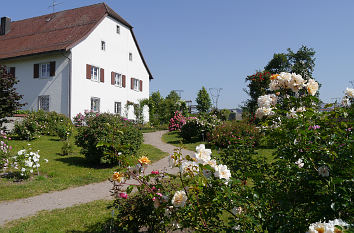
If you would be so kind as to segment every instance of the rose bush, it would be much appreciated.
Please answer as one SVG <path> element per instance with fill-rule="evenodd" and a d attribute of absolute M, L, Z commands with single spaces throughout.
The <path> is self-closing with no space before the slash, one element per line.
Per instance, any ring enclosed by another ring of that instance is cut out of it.
<path fill-rule="evenodd" d="M 347 108 L 336 108 L 328 112 L 318 112 L 318 99 L 315 95 L 318 89 L 318 85 L 315 81 L 310 79 L 307 83 L 295 74 L 282 73 L 271 77 L 270 89 L 277 92 L 276 94 L 280 101 L 275 104 L 265 97 L 259 103 L 260 108 L 264 107 L 273 112 L 265 118 L 263 126 L 276 148 L 274 161 L 269 164 L 262 164 L 258 170 L 265 173 L 253 179 L 255 192 L 259 193 L 264 207 L 261 212 L 263 219 L 263 224 L 271 232 L 305 232 L 311 223 L 331 219 L 341 218 L 349 221 L 353 215 L 353 205 L 351 201 L 351 188 L 353 184 L 353 163 L 352 154 L 353 148 L 352 133 L 353 109 Z"/>
<path fill-rule="evenodd" d="M 224 231 L 229 232 L 237 230 L 244 231 L 251 229 L 262 230 L 258 225 L 257 209 L 252 205 L 257 202 L 258 197 L 251 192 L 250 187 L 243 185 L 241 181 L 232 177 L 230 171 L 226 165 L 220 164 L 211 157 L 211 149 L 206 149 L 204 145 L 196 147 L 196 153 L 185 157 L 177 150 L 170 158 L 170 165 L 179 167 L 178 175 L 169 174 L 162 171 L 153 171 L 149 174 L 144 174 L 149 163 L 144 159 L 140 159 L 135 167 L 128 167 L 124 173 L 114 173 L 111 181 L 113 185 L 113 194 L 116 199 L 113 205 L 117 214 L 115 218 L 117 230 L 121 232 L 138 231 L 145 228 L 150 232 L 164 232 L 176 229 L 186 229 L 198 232 L 219 232 Z M 137 193 L 131 193 L 136 187 Z M 126 184 L 131 184 L 126 188 Z"/>
<path fill-rule="evenodd" d="M 135 154 L 141 146 L 143 138 L 142 134 L 133 122 L 114 114 L 104 113 L 95 113 L 87 112 L 81 127 L 77 127 L 78 133 L 75 137 L 75 144 L 82 147 L 81 151 L 90 162 L 96 164 L 125 164 L 127 158 Z"/>

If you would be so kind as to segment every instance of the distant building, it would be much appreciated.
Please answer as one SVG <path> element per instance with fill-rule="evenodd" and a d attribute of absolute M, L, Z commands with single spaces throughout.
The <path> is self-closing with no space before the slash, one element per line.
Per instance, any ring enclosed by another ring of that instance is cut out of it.
<path fill-rule="evenodd" d="M 9 67 L 9 71 L 20 81 L 17 85 L 18 92 L 24 96 L 23 101 L 28 104 L 23 109 L 36 110 L 55 111 L 71 117 L 87 109 L 99 112 L 110 112 L 124 115 L 124 106 L 129 102 L 137 103 L 140 99 L 149 98 L 149 81 L 153 78 L 143 56 L 136 39 L 131 25 L 104 3 L 93 5 L 54 13 L 13 22 L 6 17 L 1 18 L 0 42 L 0 63 Z M 127 118 L 134 119 L 133 109 L 131 106 L 127 113 Z M 148 109 L 144 109 L 145 120 L 148 120 Z"/>

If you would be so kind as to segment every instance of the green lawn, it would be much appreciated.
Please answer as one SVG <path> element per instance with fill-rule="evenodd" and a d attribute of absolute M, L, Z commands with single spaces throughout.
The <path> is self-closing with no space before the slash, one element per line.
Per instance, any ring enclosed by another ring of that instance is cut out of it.
<path fill-rule="evenodd" d="M 208 142 L 199 141 L 195 142 L 189 142 L 185 141 L 180 137 L 178 132 L 174 131 L 166 133 L 162 136 L 162 140 L 166 143 L 171 144 L 178 147 L 182 145 L 181 143 L 183 143 L 183 148 L 193 151 L 195 151 L 196 146 L 200 145 L 201 144 L 206 144 L 206 147 L 210 148 L 210 146 L 208 146 Z M 267 158 L 268 160 L 272 160 L 273 158 L 272 154 L 274 151 L 274 149 L 256 149 L 256 152 L 260 155 L 258 156 L 263 156 Z M 215 154 L 213 155 L 218 154 L 218 150 L 212 149 L 212 153 Z"/>
<path fill-rule="evenodd" d="M 181 143 L 183 143 L 183 148 L 188 150 L 195 151 L 196 147 L 197 146 L 201 144 L 207 144 L 207 142 L 203 142 L 199 141 L 195 142 L 189 142 L 182 140 L 184 139 L 180 137 L 178 132 L 174 131 L 166 133 L 162 137 L 162 141 L 166 143 L 171 144 L 177 147 L 181 147 Z"/>
<path fill-rule="evenodd" d="M 40 138 L 29 142 L 27 141 L 22 141 L 12 140 L 10 144 L 14 147 L 13 151 L 15 152 L 25 147 L 30 143 L 33 150 L 40 150 L 41 159 L 48 159 L 49 163 L 41 162 L 40 175 L 25 181 L 17 182 L 7 178 L 0 178 L 0 201 L 24 198 L 55 190 L 62 190 L 71 187 L 85 185 L 91 183 L 104 181 L 110 176 L 117 167 L 110 168 L 94 167 L 86 162 L 85 157 L 79 152 L 80 148 L 74 146 L 73 153 L 68 156 L 63 156 L 59 155 L 62 142 L 58 141 L 57 137 L 41 136 Z M 148 156 L 152 161 L 156 161 L 168 155 L 168 154 L 150 145 L 143 144 L 138 154 L 138 156 L 143 154 Z"/>
<path fill-rule="evenodd" d="M 63 209 L 58 209 L 51 211 L 42 211 L 34 216 L 12 221 L 8 223 L 2 228 L 0 228 L 0 232 L 5 233 L 19 233 L 21 232 L 32 233 L 51 232 L 49 233 L 62 232 L 70 232 L 74 233 L 85 232 L 109 232 L 111 224 L 111 210 L 106 207 L 113 202 L 112 201 L 104 200 L 100 200 Z"/>

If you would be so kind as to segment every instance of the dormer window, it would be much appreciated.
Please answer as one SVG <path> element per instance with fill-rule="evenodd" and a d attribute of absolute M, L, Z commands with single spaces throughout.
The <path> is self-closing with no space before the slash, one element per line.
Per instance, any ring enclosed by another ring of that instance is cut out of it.
<path fill-rule="evenodd" d="M 106 50 L 106 45 L 105 41 L 101 41 L 101 50 L 104 51 Z"/>
<path fill-rule="evenodd" d="M 133 59 L 133 54 L 131 53 L 129 53 L 129 61 L 132 61 Z"/>
<path fill-rule="evenodd" d="M 116 33 L 119 34 L 120 34 L 120 26 L 118 24 L 116 27 Z"/>

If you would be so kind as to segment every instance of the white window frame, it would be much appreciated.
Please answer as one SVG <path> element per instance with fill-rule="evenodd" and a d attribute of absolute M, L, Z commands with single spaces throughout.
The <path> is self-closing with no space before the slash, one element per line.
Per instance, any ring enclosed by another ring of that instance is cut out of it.
<path fill-rule="evenodd" d="M 49 112 L 50 106 L 50 99 L 49 95 L 41 95 L 43 96 L 38 96 L 38 110 L 41 110 Z M 42 101 L 44 100 L 46 99 L 48 103 L 47 104 L 47 109 L 46 107 Z"/>
<path fill-rule="evenodd" d="M 114 104 L 114 113 L 116 114 L 121 115 L 121 102 L 115 101 Z"/>
<path fill-rule="evenodd" d="M 118 24 L 116 27 L 116 33 L 119 34 L 120 34 L 120 26 Z"/>
<path fill-rule="evenodd" d="M 114 73 L 114 85 L 120 87 L 122 87 L 122 75 L 118 73 Z"/>
<path fill-rule="evenodd" d="M 138 91 L 140 91 L 139 84 L 140 86 L 140 80 L 138 79 L 133 78 L 133 90 Z"/>
<path fill-rule="evenodd" d="M 91 97 L 91 102 L 90 100 L 91 104 L 91 108 L 90 106 L 91 111 L 96 112 L 100 112 L 100 98 L 96 97 Z M 96 110 L 95 107 L 95 103 L 96 105 Z"/>
<path fill-rule="evenodd" d="M 129 61 L 133 61 L 133 56 L 132 52 L 129 52 Z"/>
<path fill-rule="evenodd" d="M 39 66 L 39 78 L 49 78 L 50 76 L 50 64 L 49 62 L 47 63 L 40 63 Z"/>
<path fill-rule="evenodd" d="M 95 66 L 91 66 L 91 80 L 96 82 L 100 82 L 100 68 Z"/>
<path fill-rule="evenodd" d="M 102 51 L 106 51 L 106 42 L 102 40 L 101 43 L 101 49 Z"/>

